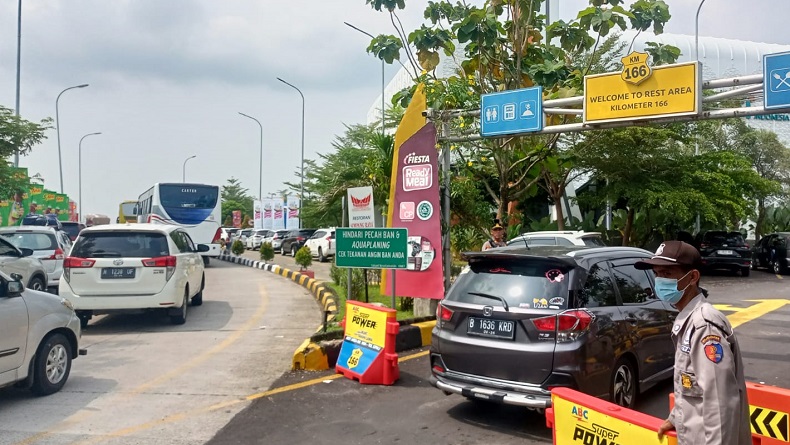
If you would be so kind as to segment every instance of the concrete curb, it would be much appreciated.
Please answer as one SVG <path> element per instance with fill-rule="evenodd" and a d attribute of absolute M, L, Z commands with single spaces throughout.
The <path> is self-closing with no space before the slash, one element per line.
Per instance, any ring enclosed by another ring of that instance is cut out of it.
<path fill-rule="evenodd" d="M 322 306 L 326 322 L 330 321 L 334 318 L 338 311 L 338 299 L 333 290 L 325 285 L 320 281 L 298 272 L 287 269 L 274 264 L 270 264 L 238 256 L 228 255 L 220 255 L 218 259 L 274 273 L 283 276 L 308 289 Z"/>
<path fill-rule="evenodd" d="M 272 264 L 265 263 L 238 256 L 222 254 L 217 259 L 272 272 L 287 278 L 308 289 L 322 306 L 328 323 L 334 318 L 338 311 L 338 298 L 332 289 L 326 286 L 321 282 L 294 271 Z M 316 339 L 308 338 L 300 345 L 294 353 L 292 361 L 292 370 L 323 371 L 335 366 L 342 344 L 342 332 L 337 331 L 333 338 L 326 339 L 321 335 L 315 335 Z M 396 353 L 431 345 L 432 330 L 436 323 L 434 317 L 427 317 L 414 322 L 402 321 L 399 331 L 396 337 Z"/>

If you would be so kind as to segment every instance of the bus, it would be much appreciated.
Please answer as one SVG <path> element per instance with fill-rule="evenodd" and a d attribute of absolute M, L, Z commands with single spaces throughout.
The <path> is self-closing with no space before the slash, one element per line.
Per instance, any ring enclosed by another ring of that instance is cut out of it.
<path fill-rule="evenodd" d="M 137 209 L 136 211 L 137 204 L 137 200 L 127 200 L 120 203 L 119 210 L 119 215 L 116 222 L 122 224 L 127 223 L 137 223 Z"/>
<path fill-rule="evenodd" d="M 201 253 L 204 263 L 208 265 L 210 257 L 218 257 L 220 253 L 221 224 L 221 209 L 220 190 L 218 186 L 192 183 L 157 183 L 140 195 L 137 202 L 138 210 L 137 221 L 141 223 L 167 224 L 180 226 L 187 232 L 195 243 L 209 246 L 210 251 Z"/>

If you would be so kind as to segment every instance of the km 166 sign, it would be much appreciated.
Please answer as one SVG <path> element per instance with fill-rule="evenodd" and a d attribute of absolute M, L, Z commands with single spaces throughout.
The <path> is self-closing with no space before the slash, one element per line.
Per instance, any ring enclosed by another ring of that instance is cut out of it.
<path fill-rule="evenodd" d="M 700 111 L 702 98 L 700 93 L 701 77 L 700 63 L 695 62 L 653 67 L 647 65 L 648 54 L 634 52 L 623 58 L 623 71 L 616 73 L 609 73 L 585 77 L 584 124 L 634 120 L 673 116 L 694 115 Z"/>

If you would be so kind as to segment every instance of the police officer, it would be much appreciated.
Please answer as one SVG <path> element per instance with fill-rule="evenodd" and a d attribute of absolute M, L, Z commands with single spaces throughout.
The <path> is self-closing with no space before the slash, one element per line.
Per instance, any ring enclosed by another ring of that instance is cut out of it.
<path fill-rule="evenodd" d="M 482 249 L 483 251 L 488 250 L 492 248 L 499 247 L 504 247 L 507 245 L 504 239 L 504 228 L 501 224 L 499 219 L 496 219 L 494 225 L 491 230 L 492 238 L 491 238 L 483 244 Z"/>
<path fill-rule="evenodd" d="M 707 301 L 705 293 L 699 286 L 701 256 L 695 247 L 680 241 L 668 241 L 660 245 L 652 259 L 637 262 L 636 267 L 640 269 L 653 269 L 656 275 L 655 286 L 657 297 L 680 310 L 672 329 L 672 338 L 675 345 L 674 387 L 675 407 L 657 431 L 660 440 L 667 431 L 677 430 L 678 445 L 751 445 L 749 412 L 741 354 L 737 339 L 727 318 Z"/>

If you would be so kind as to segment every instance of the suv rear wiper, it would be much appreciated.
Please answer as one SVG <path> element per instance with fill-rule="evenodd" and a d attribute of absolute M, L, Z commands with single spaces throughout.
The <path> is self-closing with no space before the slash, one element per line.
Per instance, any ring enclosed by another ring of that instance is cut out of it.
<path fill-rule="evenodd" d="M 469 295 L 473 295 L 481 297 L 501 301 L 506 311 L 509 312 L 509 307 L 505 299 L 501 297 L 489 294 L 476 292 L 468 292 Z"/>

